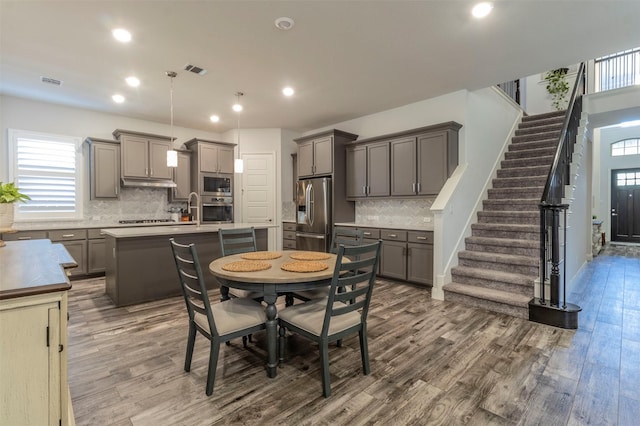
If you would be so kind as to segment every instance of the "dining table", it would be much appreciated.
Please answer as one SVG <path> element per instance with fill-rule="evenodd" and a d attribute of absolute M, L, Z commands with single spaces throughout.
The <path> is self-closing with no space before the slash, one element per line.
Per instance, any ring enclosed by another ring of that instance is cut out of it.
<path fill-rule="evenodd" d="M 229 300 L 229 288 L 259 292 L 263 294 L 263 300 L 266 304 L 265 310 L 267 319 L 266 326 L 268 361 L 267 359 L 267 376 L 273 378 L 277 376 L 278 359 L 277 346 L 278 333 L 277 326 L 277 311 L 276 302 L 278 297 L 298 291 L 316 289 L 330 285 L 334 271 L 337 255 L 332 253 L 328 253 L 294 250 L 286 250 L 277 252 L 254 252 L 229 255 L 213 260 L 209 265 L 210 272 L 216 277 L 220 284 L 221 300 Z M 233 266 L 252 260 L 256 262 L 264 262 L 263 269 L 254 271 L 228 270 Z M 299 272 L 290 270 L 304 268 L 299 262 L 314 266 L 309 271 Z M 273 257 L 265 260 L 264 257 Z M 316 270 L 320 267 L 324 269 Z"/>

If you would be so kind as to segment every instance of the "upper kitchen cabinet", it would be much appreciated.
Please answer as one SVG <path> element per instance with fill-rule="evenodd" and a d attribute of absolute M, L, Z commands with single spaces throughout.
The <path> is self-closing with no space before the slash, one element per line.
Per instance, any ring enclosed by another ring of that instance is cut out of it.
<path fill-rule="evenodd" d="M 391 143 L 391 196 L 426 196 L 437 195 L 444 184 L 458 164 L 458 131 L 462 125 L 454 122 L 449 122 L 413 130 Z"/>
<path fill-rule="evenodd" d="M 298 178 L 303 178 L 321 176 L 331 176 L 339 169 L 338 161 L 344 166 L 344 145 L 349 142 L 356 140 L 358 136 L 353 134 L 334 129 L 332 130 L 295 139 L 298 144 L 298 155 L 297 159 L 298 167 Z"/>
<path fill-rule="evenodd" d="M 390 159 L 389 142 L 384 141 L 375 143 L 365 144 L 357 144 L 346 147 L 346 195 L 348 199 L 371 197 L 389 196 L 390 192 L 390 180 L 389 165 Z"/>
<path fill-rule="evenodd" d="M 90 191 L 90 199 L 119 198 L 120 178 L 120 143 L 114 140 L 110 140 L 88 137 L 85 142 L 89 148 Z"/>
<path fill-rule="evenodd" d="M 173 188 L 169 188 L 169 202 L 183 201 L 187 201 L 191 190 L 191 160 L 192 152 L 185 150 L 177 150 L 177 167 L 173 168 L 173 180 L 177 186 Z"/>
<path fill-rule="evenodd" d="M 193 152 L 192 166 L 194 166 L 197 172 L 219 173 L 230 174 L 234 173 L 234 150 L 235 144 L 223 142 L 212 141 L 194 138 L 186 142 L 185 146 Z"/>
<path fill-rule="evenodd" d="M 167 153 L 172 147 L 172 141 L 170 137 L 117 129 L 112 133 L 121 143 L 121 168 L 123 181 L 127 178 L 150 180 L 159 180 L 172 181 L 172 170 L 167 164 Z"/>

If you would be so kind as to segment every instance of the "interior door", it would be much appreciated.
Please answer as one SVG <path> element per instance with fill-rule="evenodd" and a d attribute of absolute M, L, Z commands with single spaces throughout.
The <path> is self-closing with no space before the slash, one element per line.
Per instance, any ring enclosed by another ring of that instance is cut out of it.
<path fill-rule="evenodd" d="M 276 216 L 276 190 L 275 157 L 274 153 L 266 154 L 243 154 L 242 157 L 244 164 L 244 171 L 241 177 L 242 182 L 241 191 L 241 204 L 242 208 L 241 215 L 243 223 L 248 223 L 273 224 Z M 269 250 L 275 250 L 278 239 L 276 233 L 276 228 L 270 228 L 268 232 Z"/>
<path fill-rule="evenodd" d="M 623 170 L 612 170 L 611 211 L 611 223 L 612 241 L 640 243 L 640 169 L 625 169 Z"/>

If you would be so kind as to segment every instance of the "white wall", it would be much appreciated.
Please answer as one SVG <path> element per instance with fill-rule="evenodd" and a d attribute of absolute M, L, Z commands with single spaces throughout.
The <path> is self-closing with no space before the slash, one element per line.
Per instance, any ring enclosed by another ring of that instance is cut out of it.
<path fill-rule="evenodd" d="M 546 83 L 544 80 L 544 73 L 538 73 L 521 79 L 521 85 L 522 107 L 527 114 L 533 115 L 554 111 L 556 110 L 552 105 L 552 101 L 550 96 L 546 90 Z M 569 83 L 569 91 L 567 95 L 567 102 L 572 93 L 577 74 L 577 65 L 572 65 L 567 75 L 567 80 Z"/>

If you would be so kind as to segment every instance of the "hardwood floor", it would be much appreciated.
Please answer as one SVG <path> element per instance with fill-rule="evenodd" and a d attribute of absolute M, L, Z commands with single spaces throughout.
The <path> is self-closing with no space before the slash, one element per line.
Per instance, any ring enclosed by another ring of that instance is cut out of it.
<path fill-rule="evenodd" d="M 74 281 L 69 300 L 69 384 L 77 425 L 201 425 L 224 424 L 297 425 L 325 424 L 512 425 L 638 425 L 640 411 L 640 248 L 608 245 L 605 251 L 586 267 L 578 291 L 568 300 L 583 307 L 577 331 L 564 330 L 446 302 L 432 300 L 424 289 L 380 279 L 375 289 L 369 319 L 369 351 L 371 359 L 371 375 L 363 376 L 357 338 L 346 339 L 341 347 L 330 348 L 332 395 L 329 399 L 322 398 L 318 347 L 295 335 L 288 337 L 287 361 L 274 379 L 267 379 L 265 370 L 266 350 L 264 333 L 256 334 L 246 350 L 239 340 L 221 349 L 213 397 L 205 396 L 209 342 L 198 336 L 190 374 L 183 371 L 187 332 L 186 311 L 181 297 L 116 309 L 104 294 L 104 278 Z"/>

